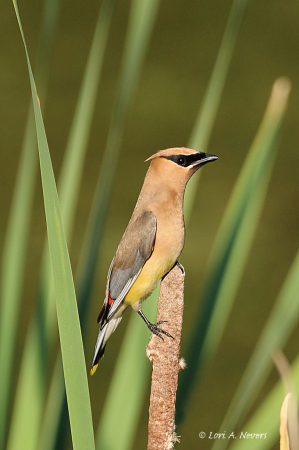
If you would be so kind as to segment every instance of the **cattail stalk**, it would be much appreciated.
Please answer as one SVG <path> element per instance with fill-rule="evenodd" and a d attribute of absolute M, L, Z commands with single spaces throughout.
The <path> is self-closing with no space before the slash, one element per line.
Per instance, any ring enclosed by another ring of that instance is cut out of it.
<path fill-rule="evenodd" d="M 173 339 L 165 336 L 164 341 L 153 334 L 153 335 L 147 347 L 147 355 L 153 365 L 149 414 L 148 439 L 148 450 L 165 450 L 173 449 L 174 443 L 178 440 L 175 434 L 175 424 L 174 420 L 175 412 L 175 404 L 178 379 L 178 373 L 183 364 L 179 357 L 181 338 L 181 333 L 183 316 L 184 294 L 184 279 L 185 275 L 182 269 L 176 265 L 161 282 L 158 305 L 157 321 L 166 320 L 168 321 L 160 325 L 164 330 L 170 333 Z"/>

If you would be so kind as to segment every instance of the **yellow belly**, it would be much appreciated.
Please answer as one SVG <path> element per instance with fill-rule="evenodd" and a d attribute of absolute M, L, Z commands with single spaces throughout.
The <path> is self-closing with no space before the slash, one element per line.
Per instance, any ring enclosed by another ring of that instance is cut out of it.
<path fill-rule="evenodd" d="M 145 264 L 141 272 L 124 299 L 124 303 L 130 305 L 135 309 L 138 309 L 139 303 L 150 295 L 152 291 L 156 288 L 157 284 L 162 277 L 172 268 L 176 261 L 177 258 L 166 261 L 160 262 L 162 261 L 157 261 L 157 258 L 150 258 Z"/>

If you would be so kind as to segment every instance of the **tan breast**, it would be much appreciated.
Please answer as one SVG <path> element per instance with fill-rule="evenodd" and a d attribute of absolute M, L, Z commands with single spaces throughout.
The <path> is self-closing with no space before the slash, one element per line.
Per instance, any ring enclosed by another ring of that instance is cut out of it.
<path fill-rule="evenodd" d="M 148 207 L 155 215 L 157 219 L 157 230 L 154 251 L 150 259 L 159 261 L 159 265 L 165 268 L 165 272 L 162 276 L 169 271 L 178 258 L 184 246 L 185 230 L 183 214 L 183 199 L 179 196 L 168 192 L 165 196 L 165 201 L 161 201 L 161 196 L 159 196 L 159 202 L 148 205 Z"/>
<path fill-rule="evenodd" d="M 184 224 L 182 202 L 172 202 L 171 206 L 168 199 L 167 203 L 161 202 L 161 196 L 159 196 L 159 204 L 152 203 L 148 205 L 148 210 L 152 211 L 157 216 L 157 229 L 154 250 L 152 254 L 145 264 L 140 274 L 125 298 L 125 303 L 130 305 L 134 308 L 138 310 L 140 304 L 155 288 L 158 282 L 173 266 L 176 262 L 183 248 L 184 244 L 185 229 Z"/>

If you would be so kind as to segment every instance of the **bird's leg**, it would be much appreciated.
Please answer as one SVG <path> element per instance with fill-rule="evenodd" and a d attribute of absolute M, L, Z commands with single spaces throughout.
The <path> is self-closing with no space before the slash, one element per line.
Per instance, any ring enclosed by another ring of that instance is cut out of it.
<path fill-rule="evenodd" d="M 161 323 L 165 323 L 168 321 L 162 320 L 160 321 L 155 324 L 150 323 L 141 310 L 142 309 L 138 310 L 138 313 L 142 318 L 145 322 L 150 331 L 161 338 L 163 341 L 164 339 L 162 335 L 163 334 L 164 334 L 169 337 L 174 338 L 169 333 L 158 327 Z"/>

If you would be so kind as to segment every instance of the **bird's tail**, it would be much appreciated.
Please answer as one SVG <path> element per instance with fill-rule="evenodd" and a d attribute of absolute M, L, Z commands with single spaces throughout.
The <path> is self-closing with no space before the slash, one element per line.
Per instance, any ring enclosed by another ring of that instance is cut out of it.
<path fill-rule="evenodd" d="M 90 372 L 91 375 L 93 375 L 97 369 L 99 360 L 103 357 L 107 341 L 119 324 L 122 318 L 122 315 L 121 317 L 115 318 L 112 317 L 109 321 L 101 325 L 98 336 L 95 348 L 91 371 Z"/>

